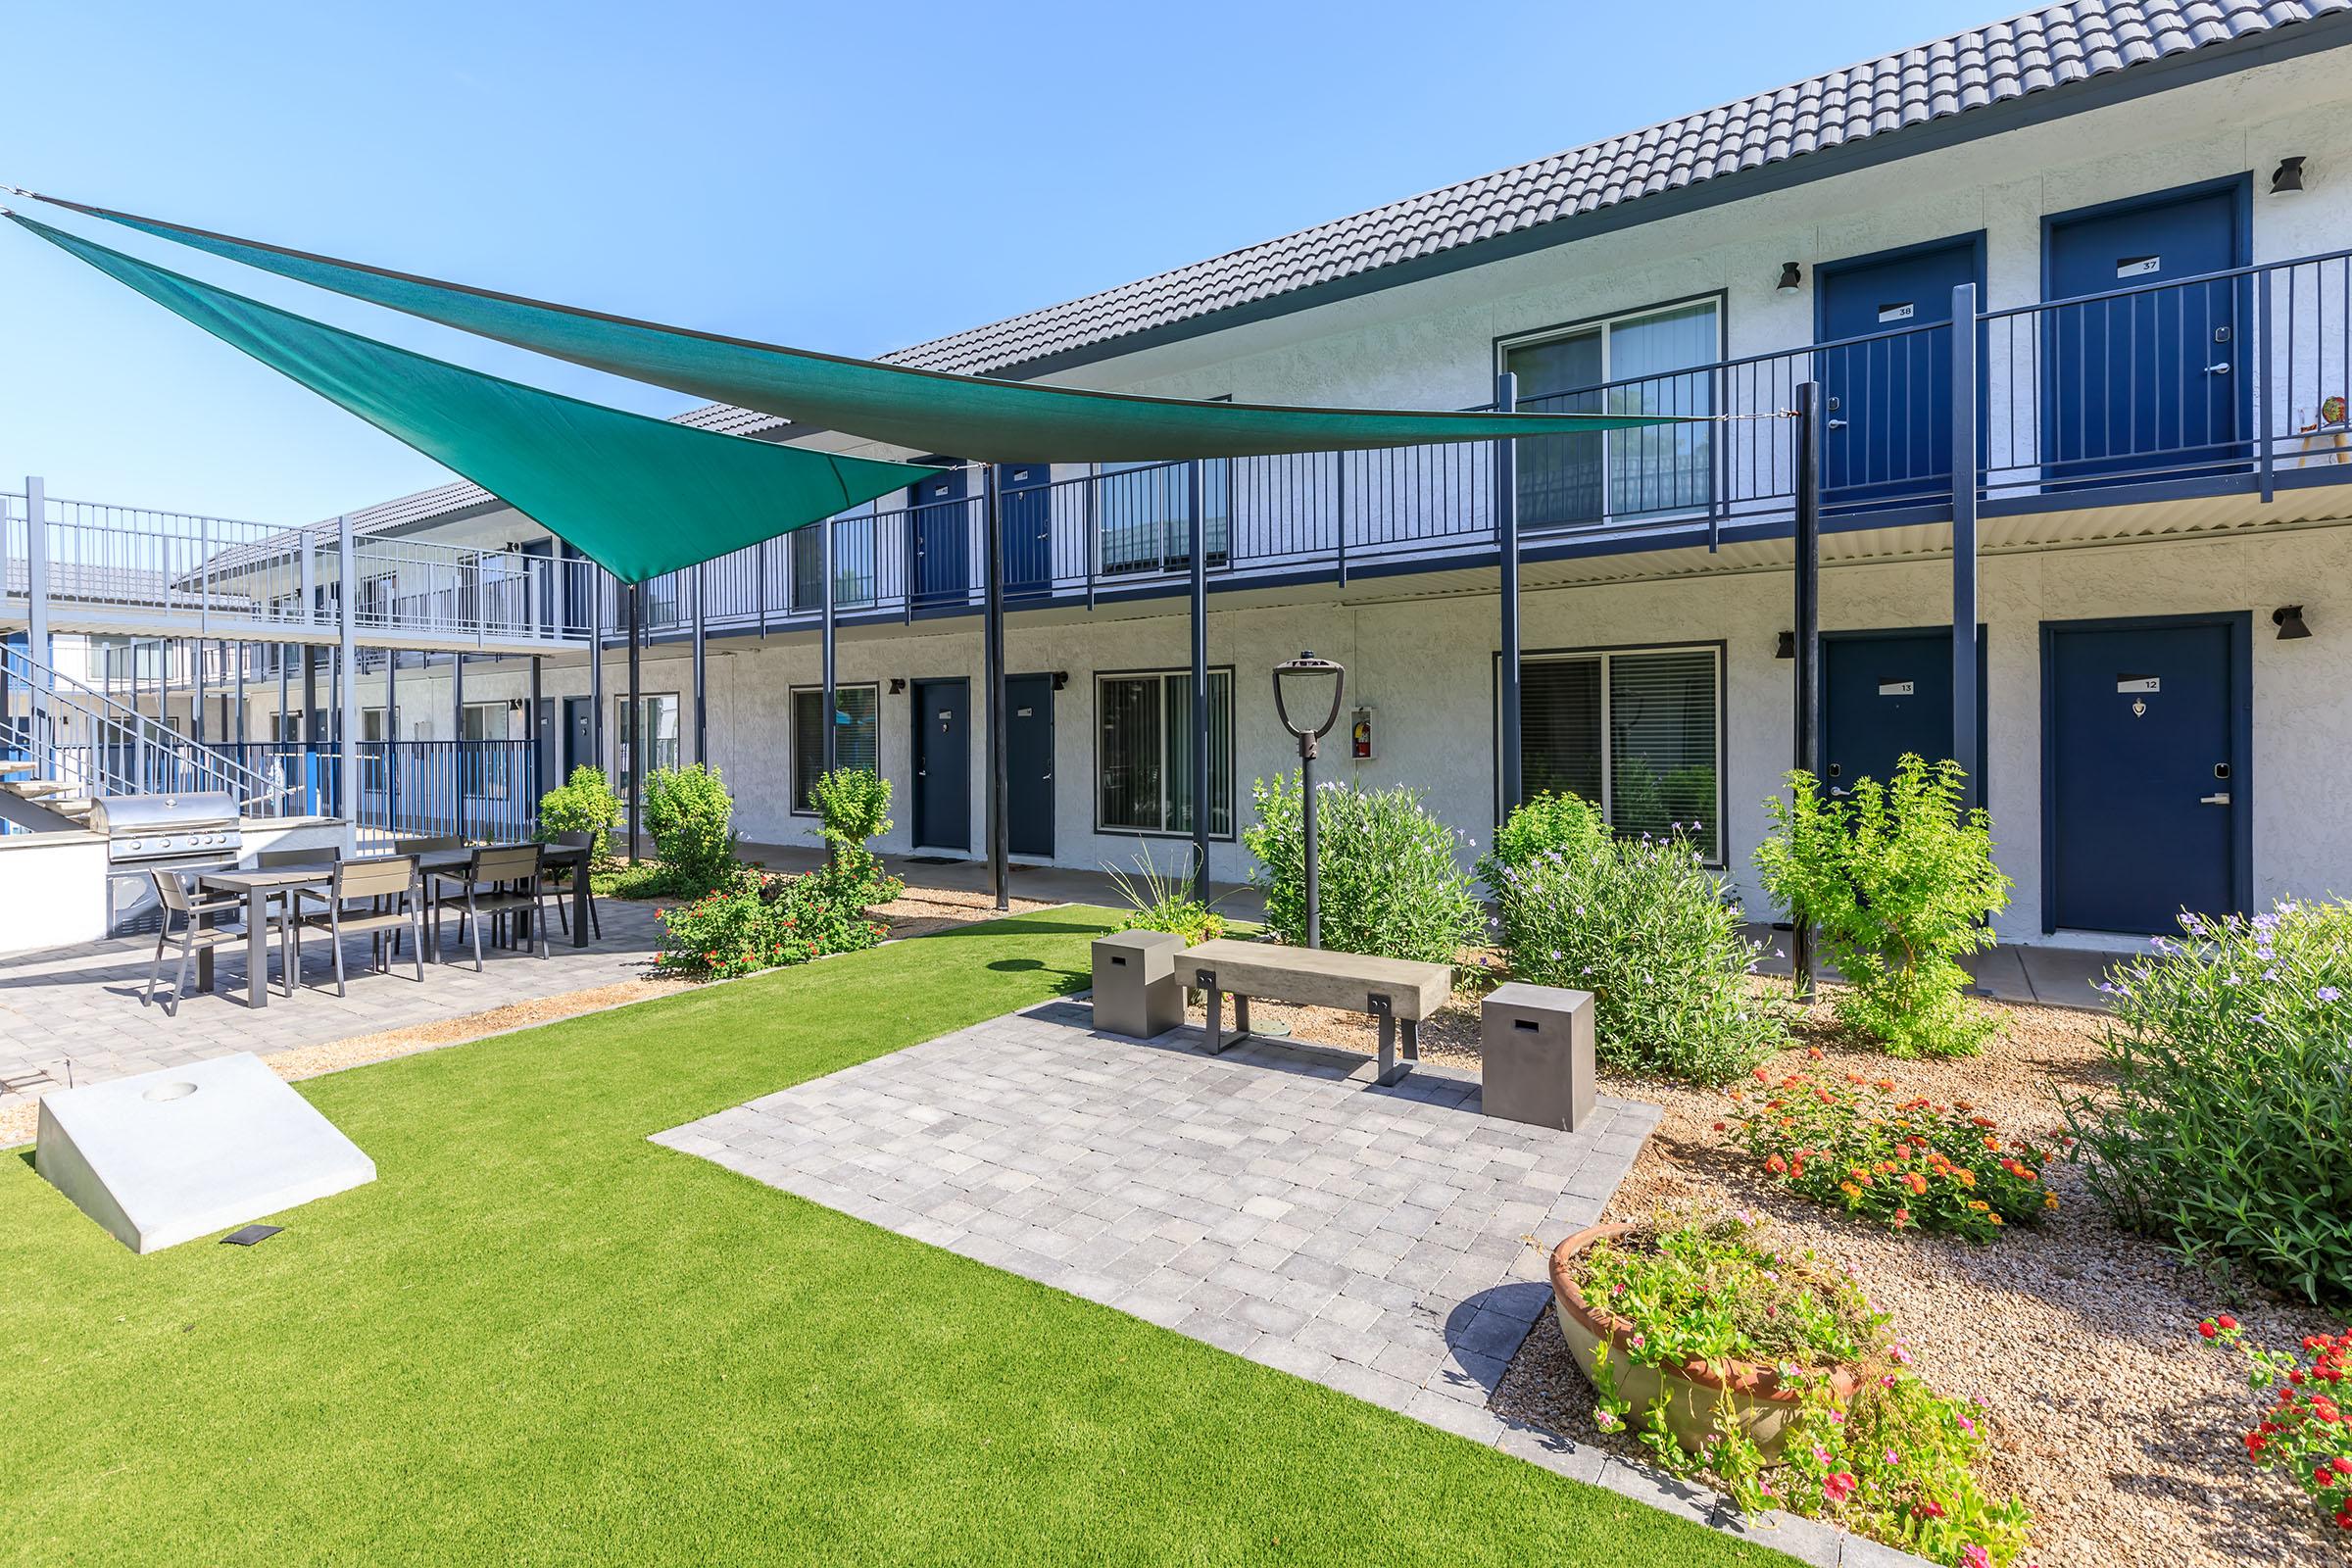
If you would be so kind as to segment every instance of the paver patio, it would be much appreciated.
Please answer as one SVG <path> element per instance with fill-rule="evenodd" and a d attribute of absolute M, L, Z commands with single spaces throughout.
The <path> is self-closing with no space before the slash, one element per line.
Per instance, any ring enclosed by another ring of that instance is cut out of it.
<path fill-rule="evenodd" d="M 447 963 L 427 964 L 421 986 L 404 961 L 387 974 L 372 972 L 367 937 L 345 939 L 348 997 L 336 997 L 325 938 L 306 936 L 302 984 L 290 999 L 272 989 L 267 1008 L 245 1006 L 246 965 L 241 942 L 220 951 L 215 991 L 190 993 L 174 1017 L 140 1004 L 155 945 L 153 936 L 120 938 L 0 959 L 0 1112 L 55 1089 L 246 1051 L 263 1055 L 477 1013 L 501 1006 L 627 980 L 646 973 L 660 930 L 652 905 L 599 899 L 602 937 L 575 949 L 560 928 L 550 931 L 550 958 L 517 950 L 485 948 L 485 969 L 477 974 L 451 922 Z M 158 996 L 169 993 L 177 948 L 168 953 Z M 278 973 L 273 942 L 270 973 Z"/>
<path fill-rule="evenodd" d="M 1598 1216 L 1658 1116 L 1656 1108 L 1605 1097 L 1590 1125 L 1573 1135 L 1482 1118 L 1476 1079 L 1426 1065 L 1392 1090 L 1370 1088 L 1366 1058 L 1319 1048 L 1252 1042 L 1210 1058 L 1188 1028 L 1147 1043 L 1093 1031 L 1089 1006 L 1061 1002 L 959 1031 L 658 1135 L 655 1142 L 705 1157 L 800 1196 L 1487 1442 L 1502 1442 L 1506 1424 L 1484 1407 L 1505 1364 L 1549 1297 L 1544 1265 L 1551 1245 Z"/>

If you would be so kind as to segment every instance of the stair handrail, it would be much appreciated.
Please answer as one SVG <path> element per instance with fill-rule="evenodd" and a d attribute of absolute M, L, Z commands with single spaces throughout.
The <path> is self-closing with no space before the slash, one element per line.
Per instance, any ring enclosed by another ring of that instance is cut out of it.
<path fill-rule="evenodd" d="M 27 646 L 0 646 L 11 682 L 26 687 L 36 716 L 42 712 L 41 695 L 97 723 L 130 729 L 138 744 L 156 747 L 186 764 L 199 777 L 238 797 L 241 808 L 256 808 L 252 814 L 273 815 L 299 789 L 294 782 L 272 778 L 221 755 L 36 658 Z M 53 735 L 44 742 L 36 738 L 35 747 L 63 748 Z M 144 793 L 144 779 L 134 780 L 132 793 Z"/>

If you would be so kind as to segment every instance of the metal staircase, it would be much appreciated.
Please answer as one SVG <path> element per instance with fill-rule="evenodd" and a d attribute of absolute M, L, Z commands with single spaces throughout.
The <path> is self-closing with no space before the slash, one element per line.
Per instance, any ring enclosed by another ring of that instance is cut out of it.
<path fill-rule="evenodd" d="M 43 832 L 86 828 L 96 798 L 139 794 L 227 793 L 237 799 L 243 816 L 285 816 L 300 792 L 295 783 L 259 772 L 35 659 L 25 646 L 0 646 L 0 822 L 12 830 Z"/>

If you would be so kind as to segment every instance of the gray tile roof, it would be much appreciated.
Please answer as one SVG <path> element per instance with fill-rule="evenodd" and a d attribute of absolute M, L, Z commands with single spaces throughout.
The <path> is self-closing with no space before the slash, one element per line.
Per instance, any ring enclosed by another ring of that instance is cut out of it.
<path fill-rule="evenodd" d="M 1123 285 L 887 354 L 888 362 L 965 373 L 1000 372 L 1540 226 L 2155 63 L 2328 16 L 2352 16 L 2352 0 L 2075 0 L 1385 206 Z M 462 481 L 355 513 L 355 527 L 372 531 L 494 505 L 489 494 Z M 714 403 L 672 416 L 679 422 L 740 435 L 775 435 L 786 420 Z"/>
<path fill-rule="evenodd" d="M 967 374 L 999 371 L 1666 192 L 2254 36 L 2325 15 L 2352 12 L 2352 0 L 2079 0 L 2038 11 L 1323 224 L 1111 289 L 885 355 L 891 362 Z"/>

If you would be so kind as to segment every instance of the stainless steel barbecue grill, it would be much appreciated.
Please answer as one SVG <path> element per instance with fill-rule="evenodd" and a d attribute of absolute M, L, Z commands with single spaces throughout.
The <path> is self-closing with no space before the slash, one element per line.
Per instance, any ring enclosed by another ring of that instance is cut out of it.
<path fill-rule="evenodd" d="M 87 826 L 108 839 L 108 901 L 110 933 L 153 930 L 160 905 L 150 873 L 157 870 L 190 873 L 235 866 L 242 853 L 241 819 L 237 798 L 223 791 L 177 794 L 141 794 L 96 798 Z"/>
<path fill-rule="evenodd" d="M 189 793 L 101 797 L 94 801 L 89 820 L 91 829 L 108 837 L 109 860 L 120 866 L 128 861 L 150 866 L 188 858 L 236 858 L 242 848 L 240 813 L 236 798 L 226 793 Z"/>

